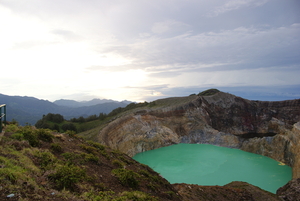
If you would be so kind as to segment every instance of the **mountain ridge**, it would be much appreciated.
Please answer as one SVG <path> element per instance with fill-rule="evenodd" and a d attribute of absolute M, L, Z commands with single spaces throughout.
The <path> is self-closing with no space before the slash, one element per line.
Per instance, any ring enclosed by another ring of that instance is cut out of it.
<path fill-rule="evenodd" d="M 120 102 L 116 101 L 93 105 L 88 106 L 74 107 L 69 107 L 58 105 L 54 103 L 47 100 L 39 99 L 34 97 L 22 96 L 11 96 L 0 94 L 0 104 L 6 104 L 7 110 L 7 121 L 12 121 L 13 119 L 17 121 L 20 125 L 24 125 L 27 123 L 34 125 L 38 120 L 42 118 L 43 115 L 50 113 L 55 113 L 63 115 L 67 119 L 76 118 L 81 116 L 86 117 L 93 115 L 98 115 L 101 113 L 108 113 L 115 109 L 119 107 L 124 107 L 128 105 L 127 102 Z"/>
<path fill-rule="evenodd" d="M 130 101 L 125 100 L 123 101 L 117 101 L 110 99 L 100 99 L 96 98 L 88 101 L 79 101 L 67 99 L 61 99 L 53 101 L 54 104 L 61 106 L 73 107 L 77 107 L 92 106 L 100 104 L 113 102 L 129 104 L 132 102 Z"/>

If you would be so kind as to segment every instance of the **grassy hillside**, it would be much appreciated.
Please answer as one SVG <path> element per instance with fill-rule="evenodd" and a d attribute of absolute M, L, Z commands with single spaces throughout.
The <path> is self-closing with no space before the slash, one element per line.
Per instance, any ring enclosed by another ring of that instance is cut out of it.
<path fill-rule="evenodd" d="M 81 138 L 71 134 L 67 134 L 53 133 L 52 131 L 44 129 L 36 129 L 29 126 L 22 127 L 12 124 L 5 127 L 5 135 L 0 137 L 0 201 L 10 196 L 9 200 L 119 200 L 180 200 L 172 186 L 168 182 L 147 166 L 140 164 L 126 155 L 95 142 L 90 141 L 86 141 Z"/>

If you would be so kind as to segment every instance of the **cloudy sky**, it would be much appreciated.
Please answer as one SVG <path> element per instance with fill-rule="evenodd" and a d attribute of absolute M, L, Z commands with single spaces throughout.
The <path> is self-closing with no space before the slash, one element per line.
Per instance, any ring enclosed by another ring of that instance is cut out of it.
<path fill-rule="evenodd" d="M 165 97 L 186 96 L 213 87 L 248 99 L 267 100 L 300 99 L 300 0 L 294 0 L 108 0 L 0 0 L 0 64 L 1 68 L 0 93 L 10 95 L 32 96 L 52 101 L 59 99 L 89 100 L 93 98 L 107 98 L 116 100 L 149 101 Z"/>

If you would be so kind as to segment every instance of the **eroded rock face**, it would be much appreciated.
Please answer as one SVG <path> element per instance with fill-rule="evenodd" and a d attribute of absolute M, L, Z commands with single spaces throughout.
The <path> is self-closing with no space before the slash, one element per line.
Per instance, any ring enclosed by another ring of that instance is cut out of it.
<path fill-rule="evenodd" d="M 299 155 L 300 147 L 300 132 L 299 125 L 300 123 L 296 123 L 291 130 L 281 127 L 280 133 L 272 137 L 254 138 L 249 139 L 243 142 L 241 149 L 250 152 L 266 156 L 282 162 L 292 167 L 293 169 L 293 178 L 297 178 L 300 177 L 300 159 Z"/>
<path fill-rule="evenodd" d="M 278 189 L 276 194 L 283 200 L 288 201 L 299 201 L 300 199 L 300 178 L 292 180 L 289 182 L 284 186 Z"/>
<path fill-rule="evenodd" d="M 227 93 L 220 92 L 211 96 L 196 96 L 179 99 L 183 103 L 178 103 L 168 106 L 147 108 L 118 118 L 108 124 L 105 128 L 101 130 L 98 137 L 100 142 L 133 156 L 137 153 L 178 143 L 204 143 L 234 148 L 238 148 L 246 151 L 267 156 L 287 164 L 293 167 L 293 178 L 300 177 L 300 160 L 299 156 L 300 146 L 300 122 L 300 103 L 300 99 L 294 100 L 273 102 L 261 101 L 251 101 L 243 99 Z"/>

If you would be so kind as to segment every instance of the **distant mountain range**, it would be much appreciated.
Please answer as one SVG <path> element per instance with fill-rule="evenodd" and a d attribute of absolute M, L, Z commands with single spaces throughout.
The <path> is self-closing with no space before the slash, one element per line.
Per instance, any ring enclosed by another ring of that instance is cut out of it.
<path fill-rule="evenodd" d="M 52 102 L 55 104 L 61 106 L 71 107 L 75 108 L 77 107 L 92 106 L 100 104 L 109 103 L 116 102 L 118 102 L 110 99 L 93 99 L 89 101 L 79 101 L 63 99 L 62 99 Z M 124 100 L 126 101 L 122 101 L 121 103 L 129 104 L 133 102 L 128 101 Z M 120 103 L 119 101 L 118 103 Z"/>
<path fill-rule="evenodd" d="M 49 113 L 59 114 L 63 115 L 65 119 L 69 119 L 74 117 L 77 118 L 81 116 L 86 117 L 93 115 L 98 115 L 101 113 L 109 113 L 116 108 L 121 107 L 125 107 L 132 102 L 128 101 L 123 101 L 121 102 L 112 100 L 104 99 L 94 99 L 90 101 L 84 101 L 80 102 L 72 100 L 67 100 L 63 99 L 52 102 L 45 100 L 38 99 L 33 97 L 21 96 L 11 96 L 0 94 L 0 105 L 6 103 L 7 121 L 12 121 L 14 118 L 20 125 L 24 125 L 27 123 L 33 125 L 40 119 L 45 115 Z"/>

